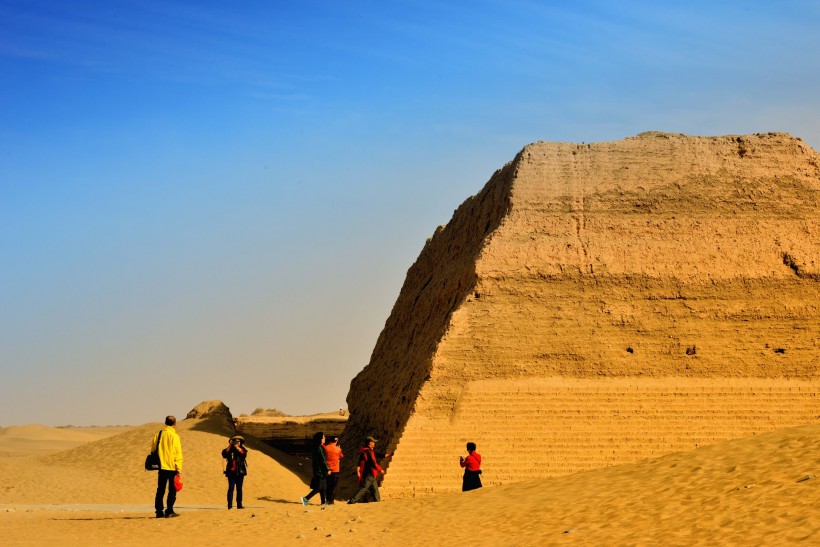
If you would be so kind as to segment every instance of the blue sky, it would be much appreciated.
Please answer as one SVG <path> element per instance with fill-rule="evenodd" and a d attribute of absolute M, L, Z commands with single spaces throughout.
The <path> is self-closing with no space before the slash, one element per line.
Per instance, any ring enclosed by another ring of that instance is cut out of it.
<path fill-rule="evenodd" d="M 203 399 L 220 398 L 237 414 L 271 406 L 297 415 L 343 407 L 351 378 L 365 366 L 408 270 L 429 235 L 525 145 L 538 140 L 586 142 L 617 140 L 649 129 L 707 135 L 786 131 L 820 148 L 820 4 L 813 1 L 635 2 L 435 1 L 369 2 L 0 0 L 0 420 L 0 424 L 136 424 L 186 412 Z"/>

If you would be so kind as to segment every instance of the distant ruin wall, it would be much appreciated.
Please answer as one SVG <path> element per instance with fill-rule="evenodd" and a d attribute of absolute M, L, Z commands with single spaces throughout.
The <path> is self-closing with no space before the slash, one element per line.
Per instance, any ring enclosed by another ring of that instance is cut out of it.
<path fill-rule="evenodd" d="M 347 419 L 346 417 L 324 416 L 319 418 L 297 417 L 270 417 L 240 416 L 235 419 L 236 428 L 239 433 L 250 435 L 263 441 L 267 444 L 286 453 L 294 455 L 306 455 L 310 453 L 313 435 L 321 430 L 326 436 L 340 436 L 344 429 Z"/>
<path fill-rule="evenodd" d="M 437 231 L 412 268 L 368 365 L 350 385 L 348 444 L 372 433 L 387 441 L 379 448 L 395 453 L 382 486 L 386 497 L 459 489 L 457 457 L 468 439 L 483 449 L 490 484 L 560 474 L 639 459 L 814 420 L 820 417 L 820 178 L 817 154 L 801 141 L 782 134 L 704 138 L 650 132 L 619 142 L 590 144 L 538 143 L 528 146 L 457 211 L 448 226 Z"/>

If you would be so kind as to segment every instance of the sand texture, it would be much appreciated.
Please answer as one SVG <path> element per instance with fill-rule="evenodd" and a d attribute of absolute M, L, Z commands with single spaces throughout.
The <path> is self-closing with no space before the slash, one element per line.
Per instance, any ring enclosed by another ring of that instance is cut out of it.
<path fill-rule="evenodd" d="M 72 448 L 119 433 L 125 432 L 132 428 L 128 426 L 89 427 L 76 427 L 56 428 L 33 424 L 24 426 L 13 426 L 0 429 L 0 458 L 16 456 L 42 455 Z"/>
<path fill-rule="evenodd" d="M 346 447 L 360 443 L 365 435 L 377 435 L 382 451 L 394 453 L 383 485 L 386 498 L 452 491 L 458 473 L 443 463 L 473 440 L 488 457 L 505 464 L 490 480 L 497 484 L 530 478 L 544 478 L 648 458 L 772 430 L 814 422 L 820 413 L 820 172 L 817 153 L 800 140 L 781 133 L 717 137 L 692 137 L 676 134 L 648 133 L 616 142 L 588 144 L 538 143 L 529 145 L 456 210 L 449 224 L 437 229 L 410 270 L 367 366 L 352 382 L 348 398 L 350 417 L 342 440 Z"/>
<path fill-rule="evenodd" d="M 154 423 L 132 428 L 125 432 L 87 443 L 71 449 L 39 456 L 33 455 L 9 456 L 0 458 L 0 504 L 44 505 L 51 504 L 135 504 L 153 507 L 153 495 L 158 474 L 142 470 L 153 434 L 162 428 L 162 424 Z M 232 433 L 220 420 L 183 420 L 177 426 L 183 449 L 184 503 L 220 507 L 225 503 L 225 478 L 222 474 L 223 462 L 220 451 L 227 446 L 227 440 Z M 271 454 L 289 464 L 287 458 L 248 436 L 249 455 L 246 494 L 273 503 L 279 500 L 293 500 L 306 493 L 303 481 L 295 474 L 266 454 Z M 50 428 L 42 428 L 45 439 Z"/>
<path fill-rule="evenodd" d="M 248 476 L 249 508 L 242 511 L 191 507 L 198 503 L 218 503 L 204 491 L 184 488 L 178 499 L 179 519 L 152 519 L 150 503 L 152 484 L 130 487 L 127 495 L 100 498 L 89 495 L 85 487 L 99 452 L 61 454 L 55 461 L 73 461 L 79 472 L 66 474 L 64 465 L 43 465 L 35 476 L 16 485 L 35 488 L 38 496 L 16 496 L 38 504 L 55 503 L 78 504 L 103 501 L 129 504 L 119 508 L 78 510 L 31 508 L 4 495 L 0 511 L 3 545 L 155 545 L 159 534 L 179 545 L 221 545 L 233 539 L 245 545 L 295 545 L 328 541 L 340 545 L 633 545 L 749 545 L 818 544 L 820 536 L 820 455 L 817 449 L 820 425 L 815 424 L 756 436 L 653 459 L 543 480 L 533 480 L 470 492 L 390 500 L 377 504 L 303 507 L 295 501 L 271 502 L 267 496 L 280 497 L 283 479 L 267 477 L 277 466 L 263 463 L 264 456 L 255 453 L 255 475 Z M 183 431 L 187 458 L 195 468 L 211 458 L 213 446 L 190 431 Z M 142 475 L 134 461 L 109 461 L 121 478 Z M 222 477 L 212 471 L 196 479 L 222 485 Z M 496 462 L 486 458 L 487 473 L 496 473 Z M 111 447 L 125 445 L 124 438 L 111 438 Z M 152 430 L 146 426 L 139 440 Z"/>

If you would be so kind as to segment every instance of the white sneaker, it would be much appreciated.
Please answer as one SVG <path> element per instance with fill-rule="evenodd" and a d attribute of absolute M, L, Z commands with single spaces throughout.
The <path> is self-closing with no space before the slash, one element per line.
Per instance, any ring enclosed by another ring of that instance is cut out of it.
<path fill-rule="evenodd" d="M 301 499 L 303 506 L 307 506 L 309 502 L 309 500 L 305 497 L 301 497 Z"/>

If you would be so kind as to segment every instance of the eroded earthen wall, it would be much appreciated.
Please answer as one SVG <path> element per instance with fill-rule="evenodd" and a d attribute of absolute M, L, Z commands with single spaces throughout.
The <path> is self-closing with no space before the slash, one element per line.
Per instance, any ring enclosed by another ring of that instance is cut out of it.
<path fill-rule="evenodd" d="M 419 257 L 409 270 L 399 296 L 372 353 L 370 364 L 353 379 L 347 400 L 350 417 L 341 441 L 352 457 L 342 460 L 343 474 L 339 490 L 344 495 L 355 486 L 355 449 L 363 444 L 365 437 L 374 436 L 379 439 L 378 450 L 383 453 L 395 451 L 397 441 L 414 408 L 420 388 L 429 378 L 433 357 L 448 324 L 451 313 L 459 307 L 476 282 L 475 263 L 486 236 L 495 230 L 509 206 L 509 189 L 515 174 L 517 159 L 495 173 L 479 194 L 468 199 L 456 210 L 450 223 L 439 227 L 425 245 Z"/>
<path fill-rule="evenodd" d="M 421 323 L 434 322 L 424 351 L 407 357 L 400 354 L 414 332 L 392 328 L 394 317 L 414 317 L 404 287 L 368 366 L 353 384 L 349 399 L 352 420 L 361 432 L 377 422 L 395 454 L 383 484 L 385 495 L 406 495 L 460 488 L 457 458 L 467 440 L 476 441 L 485 456 L 486 480 L 491 483 L 566 473 L 649 457 L 815 420 L 820 414 L 820 174 L 817 155 L 802 142 L 783 134 L 704 138 L 652 133 L 613 143 L 592 144 L 538 143 L 526 147 L 506 170 L 508 184 L 488 183 L 481 195 L 501 200 L 494 209 L 503 213 L 491 230 L 469 232 L 472 209 L 461 206 L 448 227 L 462 226 L 448 241 L 432 239 L 415 266 L 437 267 L 460 283 L 439 285 L 438 299 L 429 301 Z M 408 399 L 402 407 L 389 396 L 373 397 L 356 381 L 391 377 L 395 363 L 417 380 L 388 390 Z M 473 244 L 468 253 L 445 255 L 457 234 Z M 374 417 L 374 410 L 396 418 L 392 424 Z M 425 263 L 425 255 L 453 258 Z"/>
<path fill-rule="evenodd" d="M 321 431 L 327 436 L 338 436 L 342 434 L 346 423 L 346 416 L 334 417 L 310 418 L 302 417 L 272 417 L 240 416 L 235 419 L 236 430 L 240 433 L 250 435 L 259 439 L 271 446 L 290 454 L 309 455 L 315 433 Z"/>

